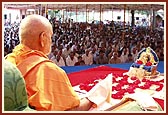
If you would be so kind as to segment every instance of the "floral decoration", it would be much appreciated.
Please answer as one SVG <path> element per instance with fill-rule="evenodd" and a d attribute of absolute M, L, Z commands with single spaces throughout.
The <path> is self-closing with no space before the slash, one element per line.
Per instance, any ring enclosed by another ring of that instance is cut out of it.
<path fill-rule="evenodd" d="M 144 78 L 141 80 L 136 77 L 137 76 L 131 77 L 130 77 L 127 75 L 117 74 L 113 74 L 112 83 L 113 84 L 112 87 L 112 93 L 111 97 L 115 99 L 122 99 L 125 94 L 128 94 L 135 93 L 135 89 L 138 88 L 146 90 L 144 89 L 150 89 L 152 85 L 156 85 L 155 91 L 161 91 L 163 87 L 164 79 L 159 81 L 155 81 L 148 79 Z M 99 83 L 99 81 L 103 79 L 100 79 L 102 78 L 98 79 L 85 83 L 81 83 L 79 86 L 80 90 L 84 90 L 88 92 L 89 91 L 98 83 Z"/>

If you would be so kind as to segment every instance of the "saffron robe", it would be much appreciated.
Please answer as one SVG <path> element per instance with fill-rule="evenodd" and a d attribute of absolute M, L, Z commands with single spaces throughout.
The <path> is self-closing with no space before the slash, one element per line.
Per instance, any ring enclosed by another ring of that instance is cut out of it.
<path fill-rule="evenodd" d="M 69 109 L 77 106 L 81 103 L 79 97 L 75 91 L 74 91 L 72 86 L 64 70 L 59 67 L 51 61 L 49 61 L 48 57 L 43 54 L 42 52 L 35 50 L 33 50 L 29 48 L 22 44 L 19 44 L 19 45 L 15 47 L 12 53 L 7 55 L 6 60 L 10 61 L 11 62 L 17 66 L 20 66 L 19 69 L 23 75 L 24 78 L 26 83 L 26 88 L 28 96 L 28 101 L 31 106 L 31 107 L 35 107 L 36 110 L 57 111 L 61 111 Z M 35 58 L 33 60 L 33 56 L 40 59 L 45 60 L 35 65 L 33 65 Z M 28 61 L 24 60 L 28 59 Z"/>

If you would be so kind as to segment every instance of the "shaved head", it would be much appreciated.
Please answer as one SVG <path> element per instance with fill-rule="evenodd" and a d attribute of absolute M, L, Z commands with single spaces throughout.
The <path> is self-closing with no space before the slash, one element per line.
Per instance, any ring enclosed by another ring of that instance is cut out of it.
<path fill-rule="evenodd" d="M 49 38 L 50 36 L 50 39 L 53 33 L 52 28 L 52 27 L 48 19 L 40 15 L 30 15 L 28 16 L 24 19 L 22 21 L 20 25 L 19 32 L 19 38 L 21 43 L 25 45 L 34 50 L 39 50 L 46 54 L 49 52 L 46 52 L 42 51 L 44 47 L 43 47 L 45 43 L 41 43 L 44 42 L 46 38 L 44 40 L 44 37 L 48 37 Z"/>

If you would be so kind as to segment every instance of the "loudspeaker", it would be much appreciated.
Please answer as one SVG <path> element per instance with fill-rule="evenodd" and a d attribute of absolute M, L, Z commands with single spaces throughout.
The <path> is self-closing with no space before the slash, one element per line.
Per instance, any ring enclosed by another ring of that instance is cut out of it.
<path fill-rule="evenodd" d="M 136 17 L 136 20 L 139 20 L 139 17 Z"/>
<path fill-rule="evenodd" d="M 4 19 L 7 19 L 7 14 L 5 14 L 4 17 Z"/>
<path fill-rule="evenodd" d="M 25 15 L 22 15 L 22 19 L 26 18 L 25 17 Z"/>
<path fill-rule="evenodd" d="M 121 18 L 121 16 L 117 16 L 117 20 L 120 20 Z"/>

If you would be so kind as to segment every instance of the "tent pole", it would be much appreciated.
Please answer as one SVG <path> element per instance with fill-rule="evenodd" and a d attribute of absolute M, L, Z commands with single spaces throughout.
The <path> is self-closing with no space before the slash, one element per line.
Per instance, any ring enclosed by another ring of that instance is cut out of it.
<path fill-rule="evenodd" d="M 88 7 L 86 3 L 86 23 L 87 21 L 87 7 Z"/>
<path fill-rule="evenodd" d="M 100 23 L 101 21 L 101 15 L 102 5 L 100 3 Z"/>
<path fill-rule="evenodd" d="M 112 8 L 112 21 L 113 19 L 113 6 Z"/>
<path fill-rule="evenodd" d="M 124 4 L 124 20 L 123 25 L 124 23 L 123 27 L 122 38 L 123 41 L 125 37 L 125 14 L 126 4 Z"/>
<path fill-rule="evenodd" d="M 76 23 L 77 21 L 77 15 L 78 9 L 77 11 L 78 6 L 76 4 Z"/>
<path fill-rule="evenodd" d="M 63 16 L 62 23 L 64 23 L 64 9 L 62 9 L 63 13 Z"/>

